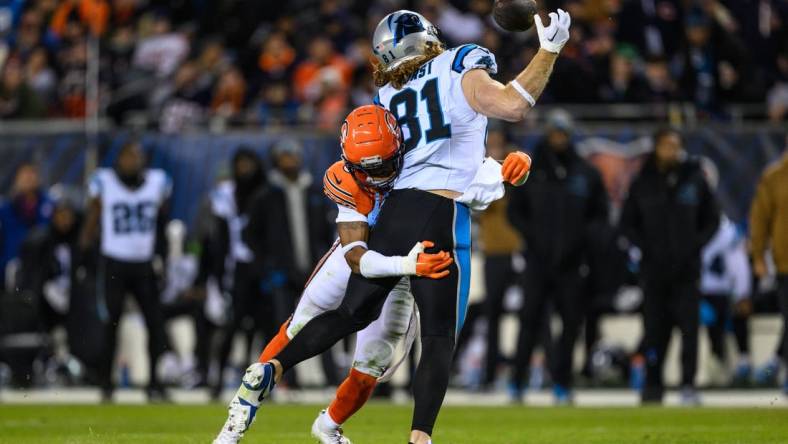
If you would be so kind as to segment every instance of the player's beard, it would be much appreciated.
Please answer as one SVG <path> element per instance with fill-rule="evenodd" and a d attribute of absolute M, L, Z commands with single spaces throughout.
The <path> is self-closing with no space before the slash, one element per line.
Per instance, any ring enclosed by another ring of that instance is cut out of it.
<path fill-rule="evenodd" d="M 128 187 L 133 189 L 137 188 L 142 185 L 143 179 L 142 171 L 131 173 L 127 173 L 117 172 L 119 179 L 122 183 Z"/>

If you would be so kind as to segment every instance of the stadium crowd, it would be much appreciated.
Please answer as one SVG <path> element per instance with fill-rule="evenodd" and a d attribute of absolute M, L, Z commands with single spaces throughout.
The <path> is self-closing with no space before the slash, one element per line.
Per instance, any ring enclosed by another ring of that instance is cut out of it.
<path fill-rule="evenodd" d="M 171 132 L 213 121 L 235 124 L 273 125 L 308 124 L 332 130 L 345 109 L 369 102 L 374 94 L 370 65 L 371 56 L 368 38 L 378 21 L 387 11 L 405 7 L 418 10 L 439 26 L 448 45 L 475 41 L 497 54 L 500 78 L 510 78 L 539 47 L 534 33 L 508 34 L 497 28 L 490 17 L 492 0 L 361 1 L 341 0 L 295 0 L 269 8 L 255 2 L 138 0 L 1 0 L 0 5 L 0 114 L 3 119 L 31 119 L 49 117 L 83 118 L 89 111 L 86 88 L 98 87 L 98 111 L 120 122 L 134 120 Z M 724 119 L 726 103 L 767 103 L 769 108 L 761 113 L 776 121 L 785 121 L 788 108 L 788 6 L 780 0 L 550 0 L 539 3 L 544 9 L 566 8 L 573 16 L 572 36 L 555 68 L 554 78 L 540 102 L 547 103 L 693 103 L 701 116 Z M 91 77 L 91 60 L 98 65 L 97 85 Z"/>
<path fill-rule="evenodd" d="M 585 362 L 581 364 L 583 384 L 609 383 L 641 389 L 644 401 L 659 401 L 662 396 L 662 366 L 673 327 L 682 332 L 682 400 L 697 404 L 698 336 L 705 326 L 716 365 L 715 381 L 734 384 L 777 384 L 786 344 L 784 332 L 771 359 L 755 363 L 750 356 L 749 323 L 757 294 L 777 279 L 770 302 L 786 321 L 786 212 L 785 187 L 788 152 L 764 173 L 751 206 L 749 240 L 720 210 L 715 198 L 716 172 L 708 163 L 686 157 L 680 132 L 668 128 L 657 132 L 624 201 L 615 206 L 597 168 L 577 152 L 572 117 L 560 110 L 549 115 L 546 134 L 533 151 L 534 168 L 527 186 L 509 190 L 507 197 L 476 217 L 475 245 L 484 263 L 483 298 L 469 308 L 468 320 L 458 344 L 457 383 L 469 388 L 490 390 L 507 381 L 512 400 L 520 400 L 525 387 L 540 387 L 551 381 L 558 402 L 571 402 L 575 375 L 575 342 L 584 336 Z M 93 382 L 111 399 L 116 379 L 125 384 L 122 370 L 114 369 L 116 336 L 126 293 L 134 295 L 149 331 L 150 399 L 166 399 L 165 383 L 208 387 L 215 398 L 246 361 L 234 362 L 230 356 L 238 333 L 246 338 L 244 357 L 253 354 L 260 338 L 271 339 L 291 313 L 312 268 L 334 241 L 334 206 L 322 195 L 321 182 L 304 169 L 302 145 L 284 138 L 271 147 L 269 159 L 262 159 L 251 147 L 235 149 L 227 175 L 207 196 L 191 231 L 167 215 L 170 190 L 164 171 L 145 168 L 142 146 L 133 141 L 121 148 L 114 167 L 98 170 L 87 191 L 55 186 L 46 191 L 34 164 L 18 168 L 13 187 L 0 208 L 0 244 L 6 291 L 0 302 L 0 361 L 11 366 L 14 386 Z M 641 313 L 645 333 L 638 346 L 628 350 L 599 340 L 601 316 L 618 312 Z M 161 380 L 160 363 L 178 361 L 165 326 L 180 315 L 190 319 L 196 343 L 186 362 L 175 363 L 176 373 Z M 511 356 L 501 351 L 499 330 L 505 313 L 516 313 L 520 322 L 516 349 Z M 337 385 L 346 362 L 328 351 L 321 359 L 326 384 Z M 513 148 L 504 132 L 493 128 L 488 137 L 488 154 L 502 156 Z M 150 194 L 149 201 L 127 204 L 117 181 Z M 41 341 L 19 347 L 6 340 L 22 333 L 42 333 Z M 130 241 L 116 239 L 99 225 L 140 233 Z M 739 356 L 731 358 L 725 343 L 729 331 L 735 337 Z M 553 340 L 552 317 L 563 320 L 561 334 Z M 300 382 L 290 374 L 286 384 L 296 387 Z"/>

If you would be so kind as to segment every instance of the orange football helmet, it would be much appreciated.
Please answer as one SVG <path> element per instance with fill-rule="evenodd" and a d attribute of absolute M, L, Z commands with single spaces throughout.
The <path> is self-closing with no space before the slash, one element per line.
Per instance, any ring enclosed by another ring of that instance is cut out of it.
<path fill-rule="evenodd" d="M 342 158 L 347 168 L 352 174 L 359 186 L 374 191 L 384 192 L 390 189 L 401 171 L 403 159 L 402 146 L 403 137 L 395 117 L 386 109 L 377 105 L 364 105 L 353 110 L 346 118 L 342 125 L 340 139 L 342 151 Z"/>

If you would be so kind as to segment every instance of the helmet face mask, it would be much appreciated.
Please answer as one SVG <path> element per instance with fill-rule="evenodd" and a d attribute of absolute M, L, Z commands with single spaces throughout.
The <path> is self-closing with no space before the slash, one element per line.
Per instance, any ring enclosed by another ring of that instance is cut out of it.
<path fill-rule="evenodd" d="M 372 48 L 379 63 L 387 70 L 394 69 L 402 63 L 420 56 L 424 54 L 428 43 L 442 44 L 440 38 L 440 30 L 419 13 L 406 10 L 400 10 L 385 16 L 377 26 L 373 37 Z"/>
<path fill-rule="evenodd" d="M 344 155 L 343 157 L 346 167 L 352 174 L 353 177 L 360 186 L 368 191 L 384 193 L 390 191 L 399 175 L 402 165 L 403 157 L 400 149 L 393 156 L 384 160 L 380 155 L 362 159 L 360 164 L 351 163 Z"/>
<path fill-rule="evenodd" d="M 360 187 L 370 192 L 386 192 L 390 190 L 398 177 L 403 163 L 402 143 L 403 137 L 396 120 L 390 112 L 377 105 L 367 105 L 355 109 L 347 117 L 341 128 L 340 140 L 342 151 L 342 157 L 346 168 Z"/>

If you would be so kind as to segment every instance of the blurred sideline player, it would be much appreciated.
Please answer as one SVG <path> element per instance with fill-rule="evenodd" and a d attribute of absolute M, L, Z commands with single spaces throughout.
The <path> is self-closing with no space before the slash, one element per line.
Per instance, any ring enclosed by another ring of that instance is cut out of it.
<path fill-rule="evenodd" d="M 254 418 L 256 395 L 247 388 L 259 383 L 265 363 L 274 356 L 315 316 L 338 307 L 344 297 L 350 272 L 372 277 L 394 276 L 421 276 L 436 279 L 446 276 L 452 260 L 447 252 L 432 254 L 422 253 L 433 244 L 427 241 L 417 243 L 406 257 L 383 257 L 375 252 L 356 248 L 365 243 L 385 195 L 400 172 L 402 161 L 402 136 L 394 116 L 380 106 L 368 105 L 357 108 L 348 115 L 341 129 L 343 160 L 335 163 L 326 171 L 324 178 L 324 193 L 338 205 L 337 227 L 339 238 L 317 265 L 307 283 L 295 312 L 261 354 L 259 361 L 248 368 L 237 394 L 231 402 L 227 421 L 215 443 L 237 443 Z M 414 301 L 409 289 L 409 278 L 401 277 L 387 298 L 381 316 L 358 334 L 353 364 L 348 376 L 338 389 L 335 401 L 315 419 L 311 434 L 323 443 L 351 443 L 342 434 L 340 426 L 368 400 L 378 380 L 392 363 L 398 342 L 407 332 L 413 316 Z M 374 256 L 375 261 L 370 262 L 367 255 Z"/>
<path fill-rule="evenodd" d="M 164 258 L 163 248 L 167 245 L 164 238 L 165 215 L 171 191 L 171 181 L 163 170 L 145 168 L 145 157 L 139 144 L 132 141 L 121 148 L 114 168 L 99 168 L 94 174 L 89 184 L 89 209 L 80 239 L 80 248 L 84 251 L 90 248 L 100 228 L 100 254 L 97 273 L 97 297 L 100 315 L 105 324 L 104 349 L 98 371 L 103 400 L 110 401 L 113 393 L 112 368 L 115 357 L 117 329 L 124 305 L 126 293 L 131 293 L 135 298 L 144 317 L 148 335 L 150 380 L 147 393 L 151 401 L 166 400 L 166 395 L 157 378 L 158 358 L 166 347 L 164 321 L 153 260 L 157 253 Z"/>
<path fill-rule="evenodd" d="M 470 281 L 470 209 L 460 199 L 472 183 L 484 159 L 484 138 L 488 116 L 513 121 L 522 120 L 544 90 L 559 52 L 569 37 L 570 16 L 560 8 L 547 27 L 535 16 L 541 48 L 524 70 L 506 86 L 489 77 L 497 70 L 493 53 L 472 43 L 445 51 L 439 39 L 437 29 L 420 14 L 403 10 L 387 15 L 379 24 L 373 38 L 373 49 L 378 59 L 375 75 L 380 90 L 376 101 L 396 116 L 404 134 L 405 155 L 402 172 L 388 195 L 369 238 L 368 248 L 386 255 L 404 254 L 412 243 L 426 237 L 433 241 L 436 249 L 452 251 L 455 262 L 444 279 L 411 279 L 411 289 L 420 312 L 422 356 L 414 377 L 413 389 L 415 403 L 410 439 L 413 444 L 430 444 L 434 425 L 448 386 L 455 339 L 464 322 Z M 322 314 L 311 321 L 264 369 L 265 376 L 255 388 L 261 399 L 269 393 L 283 372 L 327 349 L 342 338 L 365 327 L 378 317 L 388 294 L 399 281 L 393 278 L 372 279 L 352 273 L 348 285 L 347 294 L 339 308 Z M 523 164 L 503 168 L 503 176 L 524 176 L 528 168 Z"/>

